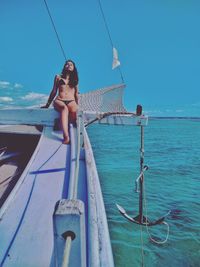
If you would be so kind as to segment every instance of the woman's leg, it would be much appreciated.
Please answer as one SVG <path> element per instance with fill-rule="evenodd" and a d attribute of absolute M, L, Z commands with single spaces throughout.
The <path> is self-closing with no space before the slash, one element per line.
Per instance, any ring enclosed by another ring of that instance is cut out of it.
<path fill-rule="evenodd" d="M 78 107 L 75 101 L 74 101 L 70 103 L 69 102 L 68 107 L 70 118 L 70 122 L 75 123 L 77 118 L 77 111 Z"/>
<path fill-rule="evenodd" d="M 55 100 L 54 102 L 54 106 L 56 110 L 60 112 L 60 116 L 61 124 L 62 127 L 64 140 L 63 143 L 67 144 L 69 143 L 69 139 L 68 124 L 68 119 L 69 111 L 67 106 L 63 102 L 59 100 Z"/>

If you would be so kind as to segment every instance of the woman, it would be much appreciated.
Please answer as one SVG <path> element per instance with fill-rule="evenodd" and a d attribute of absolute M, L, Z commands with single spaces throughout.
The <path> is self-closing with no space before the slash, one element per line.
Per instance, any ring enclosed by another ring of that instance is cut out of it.
<path fill-rule="evenodd" d="M 53 88 L 48 99 L 48 101 L 46 105 L 41 108 L 48 108 L 52 102 L 56 95 L 58 90 L 58 95 L 54 101 L 54 108 L 58 111 L 60 112 L 60 118 L 63 131 L 63 138 L 64 136 L 63 144 L 69 144 L 70 140 L 69 137 L 68 124 L 69 114 L 71 123 L 76 121 L 76 114 L 78 107 L 78 73 L 75 64 L 72 60 L 67 60 L 63 68 L 61 75 L 57 75 L 55 76 Z"/>

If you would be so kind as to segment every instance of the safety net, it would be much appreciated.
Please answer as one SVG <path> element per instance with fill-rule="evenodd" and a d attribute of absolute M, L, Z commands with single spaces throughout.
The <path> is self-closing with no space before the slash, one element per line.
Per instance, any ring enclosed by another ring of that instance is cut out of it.
<path fill-rule="evenodd" d="M 80 93 L 79 101 L 80 99 L 79 104 L 80 110 L 87 112 L 95 112 L 99 113 L 112 112 L 126 112 L 126 110 L 124 106 L 123 105 L 123 94 L 125 86 L 124 84 L 118 84 L 120 85 L 115 85 L 108 87 L 96 90 L 91 91 L 81 94 Z"/>

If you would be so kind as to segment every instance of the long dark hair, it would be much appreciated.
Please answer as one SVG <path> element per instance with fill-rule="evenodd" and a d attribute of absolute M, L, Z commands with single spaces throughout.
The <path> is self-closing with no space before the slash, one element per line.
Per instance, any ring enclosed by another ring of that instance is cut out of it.
<path fill-rule="evenodd" d="M 73 87 L 77 86 L 79 80 L 78 78 L 78 74 L 77 69 L 74 62 L 71 60 L 67 60 L 64 65 L 62 71 L 61 76 L 62 78 L 66 78 L 67 75 L 69 75 L 69 81 L 68 85 L 71 87 Z M 69 62 L 73 63 L 74 67 L 74 70 L 72 71 L 66 70 L 66 68 L 65 68 L 68 63 Z"/>

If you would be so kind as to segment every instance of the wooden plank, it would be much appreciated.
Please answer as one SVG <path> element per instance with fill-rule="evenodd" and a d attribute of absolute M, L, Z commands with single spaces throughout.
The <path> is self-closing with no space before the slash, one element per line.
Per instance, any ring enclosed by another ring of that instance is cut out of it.
<path fill-rule="evenodd" d="M 23 125 L 25 124 L 30 125 L 35 125 L 54 126 L 55 120 L 59 118 L 59 113 L 52 108 L 46 109 L 36 108 L 34 109 L 10 109 L 0 110 L 0 124 L 5 125 L 11 124 L 12 125 L 18 125 L 16 124 Z M 112 115 L 108 116 L 103 119 L 95 122 L 104 124 L 131 125 L 138 126 L 142 125 L 146 126 L 148 123 L 148 116 L 139 116 L 128 114 L 120 114 L 122 115 L 116 114 L 118 115 Z M 102 115 L 102 113 L 100 113 L 89 111 L 84 111 L 84 122 L 87 123 L 96 118 Z"/>
<path fill-rule="evenodd" d="M 37 108 L 33 108 L 29 109 L 1 109 L 0 112 L 0 124 L 7 125 L 11 125 L 15 124 L 16 125 L 20 124 L 35 125 L 53 126 L 54 124 L 54 120 L 59 117 L 59 113 L 52 108 L 45 109 Z"/>
<path fill-rule="evenodd" d="M 42 127 L 40 126 L 24 125 L 0 125 L 0 133 L 6 133 L 25 134 L 36 135 L 40 135 L 42 131 Z"/>

